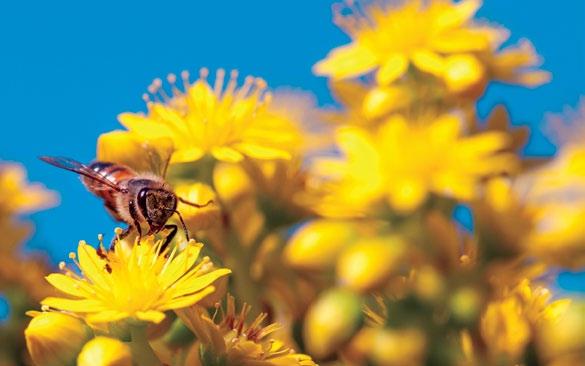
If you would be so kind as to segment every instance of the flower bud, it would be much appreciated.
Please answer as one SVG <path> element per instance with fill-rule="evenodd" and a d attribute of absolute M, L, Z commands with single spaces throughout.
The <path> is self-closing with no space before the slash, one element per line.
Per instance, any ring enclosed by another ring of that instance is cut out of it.
<path fill-rule="evenodd" d="M 356 291 L 365 292 L 372 290 L 383 285 L 395 269 L 398 261 L 404 252 L 405 246 L 404 242 L 398 238 L 394 237 L 388 237 L 362 241 L 347 248 L 343 251 L 337 263 L 337 276 L 340 284 L 347 286 Z"/>
<path fill-rule="evenodd" d="M 355 227 L 348 222 L 332 220 L 316 220 L 306 224 L 297 231 L 295 233 L 287 245 L 284 254 L 286 261 L 292 266 L 298 269 L 317 270 L 323 269 L 334 264 L 340 251 L 352 241 L 357 235 Z"/>
<path fill-rule="evenodd" d="M 243 168 L 239 165 L 224 163 L 219 163 L 215 168 L 213 174 L 213 179 L 214 185 L 223 203 L 231 205 L 243 198 L 248 197 L 254 192 L 254 187 L 247 174 Z"/>
<path fill-rule="evenodd" d="M 399 87 L 387 86 L 385 87 L 377 87 L 368 92 L 365 97 L 362 106 L 364 115 L 369 118 L 378 118 L 407 106 L 411 102 L 412 97 L 404 87 Z"/>
<path fill-rule="evenodd" d="M 362 300 L 359 296 L 347 290 L 341 289 L 334 289 L 323 293 L 320 297 L 310 308 L 305 319 L 304 330 L 304 339 L 308 352 L 317 358 L 323 358 L 328 356 L 338 349 L 338 347 L 350 339 L 362 324 L 363 320 L 362 309 L 361 311 Z"/>
<path fill-rule="evenodd" d="M 78 357 L 77 362 L 77 366 L 132 366 L 132 359 L 130 347 L 126 344 L 116 339 L 100 336 L 99 336 L 86 343 Z"/>
<path fill-rule="evenodd" d="M 454 55 L 447 58 L 445 64 L 445 69 L 443 77 L 448 89 L 453 93 L 462 94 L 471 98 L 477 98 L 483 94 L 487 83 L 485 67 L 482 64 L 474 55 Z"/>
<path fill-rule="evenodd" d="M 377 327 L 363 327 L 352 339 L 348 346 L 345 350 L 344 354 L 352 364 L 365 364 L 394 366 L 409 366 L 422 365 L 425 356 L 426 340 L 423 333 L 415 329 L 404 329 L 396 330 Z"/>
<path fill-rule="evenodd" d="M 176 186 L 175 189 L 177 196 L 197 205 L 205 205 L 205 207 L 196 207 L 180 202 L 178 205 L 178 209 L 190 231 L 195 232 L 199 230 L 207 229 L 216 223 L 220 221 L 220 211 L 215 193 L 211 187 L 202 183 L 196 183 L 188 184 L 184 183 Z"/>
<path fill-rule="evenodd" d="M 455 320 L 462 324 L 470 325 L 475 323 L 480 311 L 482 304 L 482 300 L 481 296 L 475 288 L 464 287 L 457 290 L 450 298 L 450 305 L 452 314 Z"/>
<path fill-rule="evenodd" d="M 72 316 L 57 312 L 42 312 L 35 316 L 31 321 L 25 331 L 26 344 L 32 359 L 35 364 L 45 366 L 59 366 L 72 364 L 83 345 L 91 336 L 91 329 L 81 320 Z"/>

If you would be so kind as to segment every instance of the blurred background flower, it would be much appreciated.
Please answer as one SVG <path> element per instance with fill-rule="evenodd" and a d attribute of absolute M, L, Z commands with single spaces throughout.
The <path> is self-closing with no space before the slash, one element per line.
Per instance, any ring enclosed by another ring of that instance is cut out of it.
<path fill-rule="evenodd" d="M 61 207 L 33 217 L 39 228 L 36 235 L 22 215 L 56 205 L 55 195 L 38 185 L 27 183 L 23 167 L 8 162 L 0 166 L 0 304 L 7 304 L 0 330 L 0 365 L 45 364 L 161 365 L 312 365 L 533 364 L 556 365 L 585 362 L 583 311 L 585 247 L 581 222 L 585 215 L 585 160 L 582 106 L 551 117 L 544 128 L 543 116 L 577 100 L 585 81 L 581 66 L 585 60 L 585 38 L 577 29 L 585 10 L 581 4 L 551 6 L 518 2 L 525 16 L 513 15 L 506 6 L 474 0 L 344 0 L 333 4 L 333 25 L 327 6 L 299 2 L 287 5 L 261 4 L 140 6 L 139 11 L 129 4 L 103 16 L 112 26 L 105 32 L 84 13 L 100 14 L 104 9 L 69 8 L 74 15 L 31 34 L 26 26 L 39 10 L 38 30 L 47 17 L 41 5 L 20 22 L 2 22 L 22 37 L 5 45 L 18 59 L 7 58 L 7 67 L 30 67 L 7 94 L 7 136 L 23 136 L 22 126 L 32 126 L 25 143 L 3 143 L 0 157 L 23 161 L 33 177 L 64 193 Z M 140 172 L 164 173 L 178 195 L 205 207 L 178 205 L 184 217 L 170 221 L 184 227 L 164 252 L 160 235 L 118 241 L 116 247 L 91 246 L 82 241 L 70 256 L 72 267 L 60 262 L 79 239 L 113 232 L 101 206 L 72 177 L 39 165 L 34 155 L 67 155 L 89 163 L 94 157 L 127 165 Z M 38 101 L 42 115 L 16 113 L 20 104 L 41 92 Z M 81 85 L 74 84 L 80 65 L 91 68 Z M 552 22 L 562 24 L 553 36 L 541 26 Z M 52 52 L 39 64 L 46 38 Z M 44 45 L 21 52 L 21 44 Z M 193 15 L 221 12 L 222 18 Z M 186 237 L 187 229 L 205 247 Z M 9 10 L 25 12 L 18 4 Z"/>

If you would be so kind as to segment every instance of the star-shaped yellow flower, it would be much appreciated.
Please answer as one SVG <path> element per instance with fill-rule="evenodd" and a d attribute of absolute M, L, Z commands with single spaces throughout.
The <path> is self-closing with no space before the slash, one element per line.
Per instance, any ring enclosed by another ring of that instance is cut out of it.
<path fill-rule="evenodd" d="M 124 113 L 119 116 L 119 120 L 129 131 L 124 133 L 130 145 L 139 141 L 171 140 L 173 144 L 174 150 L 170 163 L 190 162 L 196 161 L 209 154 L 218 160 L 230 162 L 239 162 L 245 157 L 260 159 L 288 159 L 299 138 L 298 131 L 292 122 L 284 116 L 270 111 L 271 94 L 266 91 L 266 84 L 264 80 L 248 76 L 241 88 L 237 87 L 237 72 L 232 70 L 228 82 L 224 86 L 225 70 L 218 69 L 213 87 L 207 82 L 208 69 L 201 69 L 199 81 L 191 83 L 187 72 L 182 73 L 184 92 L 176 85 L 176 76 L 169 75 L 170 91 L 166 91 L 160 79 L 154 81 L 145 97 L 149 113 Z M 110 133 L 120 134 L 119 130 Z M 118 135 L 118 142 L 122 136 Z"/>
<path fill-rule="evenodd" d="M 433 0 L 425 2 L 418 0 L 405 2 L 398 6 L 385 5 L 378 3 L 363 5 L 358 2 L 351 2 L 347 9 L 339 8 L 335 15 L 336 24 L 352 37 L 353 43 L 334 49 L 326 58 L 315 65 L 314 70 L 318 75 L 326 75 L 335 79 L 354 77 L 376 70 L 376 80 L 379 85 L 387 85 L 404 75 L 411 65 L 422 71 L 441 76 L 446 68 L 445 56 L 487 50 L 494 39 L 501 36 L 498 29 L 473 24 L 472 19 L 482 2 L 478 0 L 465 0 L 455 3 L 449 0 Z M 342 14 L 344 10 L 349 10 L 349 14 Z"/>
<path fill-rule="evenodd" d="M 54 273 L 46 277 L 53 286 L 70 297 L 49 297 L 42 301 L 42 305 L 61 310 L 84 315 L 89 323 L 98 323 L 111 322 L 131 318 L 142 321 L 158 323 L 165 318 L 164 311 L 182 308 L 195 304 L 215 290 L 213 283 L 218 279 L 230 273 L 228 269 L 212 269 L 208 257 L 196 264 L 202 245 L 191 240 L 180 253 L 176 247 L 170 251 L 161 252 L 161 241 L 153 242 L 153 238 L 148 238 L 129 248 L 125 247 L 122 242 L 117 242 L 115 249 L 105 252 L 101 246 L 97 249 L 84 242 L 80 242 L 77 256 L 71 255 L 83 275 L 79 275 L 61 265 L 65 274 Z"/>

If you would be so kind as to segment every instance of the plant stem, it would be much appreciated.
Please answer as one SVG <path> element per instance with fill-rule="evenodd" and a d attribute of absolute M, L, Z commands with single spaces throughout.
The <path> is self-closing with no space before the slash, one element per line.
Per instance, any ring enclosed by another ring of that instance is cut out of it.
<path fill-rule="evenodd" d="M 154 352 L 149 343 L 146 334 L 146 325 L 140 324 L 135 325 L 131 325 L 130 329 L 132 341 L 131 342 L 131 349 L 134 362 L 138 365 L 143 366 L 160 366 L 161 362 L 160 361 Z"/>

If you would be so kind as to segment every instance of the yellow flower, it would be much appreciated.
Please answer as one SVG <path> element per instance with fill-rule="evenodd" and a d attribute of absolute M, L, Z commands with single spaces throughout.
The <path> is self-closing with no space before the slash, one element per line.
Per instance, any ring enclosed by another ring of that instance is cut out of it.
<path fill-rule="evenodd" d="M 491 52 L 480 54 L 479 58 L 486 64 L 487 74 L 493 79 L 512 84 L 518 84 L 530 87 L 535 87 L 548 82 L 552 78 L 549 72 L 535 69 L 543 62 L 531 43 L 527 40 L 523 40 L 517 45 L 498 51 L 502 43 L 506 41 L 508 36 L 494 39 Z"/>
<path fill-rule="evenodd" d="M 82 320 L 73 316 L 58 312 L 30 312 L 34 316 L 24 333 L 28 350 L 35 364 L 41 366 L 59 366 L 71 364 L 75 359 L 84 344 L 91 336 L 91 331 Z"/>
<path fill-rule="evenodd" d="M 335 160 L 322 160 L 315 168 L 330 181 L 333 194 L 322 202 L 322 211 L 327 214 L 339 214 L 343 205 L 359 213 L 385 198 L 391 207 L 400 212 L 409 212 L 420 206 L 431 192 L 441 195 L 467 201 L 476 196 L 480 181 L 485 177 L 514 169 L 516 161 L 513 155 L 500 153 L 509 143 L 508 135 L 500 132 L 488 132 L 467 137 L 462 136 L 462 120 L 452 115 L 444 115 L 434 119 L 408 122 L 404 117 L 397 115 L 388 119 L 375 135 L 359 128 L 351 127 L 341 129 L 338 134 L 338 144 L 345 157 L 345 161 Z"/>
<path fill-rule="evenodd" d="M 317 74 L 329 76 L 336 79 L 359 76 L 376 69 L 376 80 L 379 85 L 388 85 L 405 74 L 410 65 L 420 70 L 440 77 L 445 69 L 445 60 L 444 56 L 482 51 L 489 49 L 493 39 L 500 37 L 500 31 L 496 28 L 474 25 L 472 19 L 482 2 L 477 0 L 466 0 L 455 3 L 449 0 L 433 0 L 424 2 L 419 0 L 402 3 L 398 6 L 384 5 L 380 2 L 369 5 L 356 4 L 344 10 L 341 5 L 335 15 L 335 22 L 354 39 L 351 44 L 334 49 L 326 59 L 315 65 L 314 69 Z M 342 14 L 345 10 L 349 10 L 349 14 Z"/>
<path fill-rule="evenodd" d="M 0 214 L 4 215 L 9 214 L 13 215 L 27 213 L 47 208 L 53 206 L 57 203 L 57 198 L 56 194 L 48 190 L 42 185 L 37 183 L 29 185 L 26 181 L 26 174 L 24 169 L 21 165 L 1 163 L 0 168 Z"/>
<path fill-rule="evenodd" d="M 485 186 L 485 190 L 482 199 L 472 203 L 472 207 L 476 217 L 479 232 L 494 238 L 493 243 L 499 247 L 493 248 L 503 253 L 508 253 L 515 254 L 527 250 L 526 238 L 531 234 L 534 226 L 536 217 L 526 206 L 517 193 L 518 187 L 511 181 L 504 178 L 493 178 L 488 181 Z"/>
<path fill-rule="evenodd" d="M 541 322 L 537 328 L 537 350 L 542 361 L 548 366 L 567 366 L 585 364 L 585 302 L 582 300 L 577 300 L 564 310 L 562 314 L 554 318 Z"/>
<path fill-rule="evenodd" d="M 261 78 L 247 77 L 243 86 L 237 89 L 237 72 L 233 70 L 226 85 L 224 87 L 224 70 L 218 69 L 213 88 L 207 81 L 208 69 L 201 69 L 200 78 L 195 83 L 191 83 L 186 72 L 182 73 L 184 92 L 175 85 L 176 78 L 173 74 L 168 76 L 172 97 L 167 95 L 160 79 L 155 80 L 149 89 L 150 96 L 145 96 L 148 108 L 148 114 L 123 113 L 119 117 L 120 122 L 132 133 L 128 139 L 137 137 L 146 141 L 155 139 L 168 138 L 174 143 L 174 152 L 171 159 L 172 163 L 197 161 L 208 154 L 221 161 L 237 162 L 246 157 L 261 159 L 269 159 L 290 158 L 289 148 L 295 145 L 298 138 L 297 132 L 290 120 L 268 110 L 272 96 L 266 92 L 266 84 Z"/>
<path fill-rule="evenodd" d="M 530 340 L 530 325 L 522 313 L 522 306 L 518 299 L 512 297 L 503 300 L 490 303 L 482 317 L 481 322 L 481 329 L 482 335 L 491 352 L 495 354 L 506 354 L 515 359 L 523 352 L 524 348 Z"/>
<path fill-rule="evenodd" d="M 175 193 L 180 197 L 190 202 L 197 203 L 203 205 L 211 201 L 214 202 L 202 208 L 198 208 L 179 202 L 178 209 L 185 221 L 190 231 L 195 232 L 209 228 L 220 221 L 220 207 L 216 204 L 217 200 L 215 193 L 211 187 L 202 183 L 178 183 L 175 188 Z"/>
<path fill-rule="evenodd" d="M 529 250 L 545 262 L 575 268 L 581 268 L 585 263 L 585 244 L 584 235 L 585 229 L 581 223 L 585 215 L 585 169 L 585 149 L 575 143 L 563 147 L 555 159 L 526 177 L 522 183 L 526 192 L 524 203 L 534 214 L 534 229 L 526 239 Z"/>
<path fill-rule="evenodd" d="M 196 264 L 202 245 L 191 241 L 187 243 L 185 249 L 179 252 L 177 247 L 161 253 L 162 241 L 154 242 L 154 238 L 150 237 L 128 249 L 121 241 L 117 243 L 114 250 L 105 251 L 101 245 L 97 250 L 83 241 L 79 243 L 77 260 L 72 252 L 71 257 L 84 276 L 79 276 L 61 264 L 65 274 L 50 274 L 46 279 L 55 287 L 70 297 L 49 297 L 42 301 L 43 305 L 62 310 L 85 315 L 88 322 L 93 323 L 112 322 L 128 318 L 149 322 L 160 323 L 165 317 L 164 311 L 182 308 L 195 304 L 215 290 L 213 282 L 231 272 L 227 269 L 210 270 L 211 264 L 207 257 Z"/>
<path fill-rule="evenodd" d="M 402 240 L 396 237 L 381 237 L 379 238 L 362 240 L 354 244 L 343 250 L 337 262 L 336 272 L 339 283 L 352 289 L 359 292 L 367 293 L 373 290 L 384 286 L 391 274 L 397 271 L 398 264 L 403 256 L 406 246 Z"/>
<path fill-rule="evenodd" d="M 533 330 L 544 322 L 554 321 L 564 314 L 570 303 L 569 299 L 562 299 L 550 302 L 551 294 L 549 290 L 543 287 L 533 285 L 525 278 L 517 286 L 510 290 L 505 289 L 501 297 L 490 302 L 481 319 L 480 326 L 481 334 L 491 353 L 497 356 L 504 354 L 514 360 L 520 356 L 526 346 L 534 337 Z"/>
<path fill-rule="evenodd" d="M 350 351 L 350 357 L 359 362 L 358 364 L 370 364 L 388 366 L 416 366 L 423 365 L 426 351 L 426 346 L 427 342 L 424 335 L 420 330 L 414 329 L 404 329 L 396 330 L 390 329 L 365 327 L 353 338 L 349 347 Z M 366 359 L 371 362 L 366 363 L 364 359 Z"/>
<path fill-rule="evenodd" d="M 340 252 L 355 239 L 358 237 L 358 230 L 351 222 L 339 220 L 324 220 L 315 220 L 304 225 L 295 232 L 288 243 L 283 254 L 287 263 L 296 269 L 307 270 L 320 270 L 329 268 L 335 263 Z"/>
<path fill-rule="evenodd" d="M 233 297 L 228 296 L 225 312 L 221 310 L 221 319 L 215 319 L 215 315 L 210 318 L 205 310 L 197 306 L 181 309 L 175 312 L 196 335 L 203 348 L 202 357 L 211 359 L 212 365 L 219 361 L 228 366 L 292 366 L 296 365 L 303 366 L 311 366 L 316 365 L 309 356 L 296 353 L 279 340 L 269 337 L 280 328 L 276 323 L 266 326 L 262 325 L 268 315 L 263 313 L 256 317 L 251 323 L 246 323 L 251 308 L 245 303 L 241 310 L 237 311 Z"/>
<path fill-rule="evenodd" d="M 77 359 L 77 366 L 132 366 L 132 358 L 129 346 L 119 340 L 101 336 L 99 336 L 86 343 Z"/>
<path fill-rule="evenodd" d="M 16 216 L 54 206 L 58 200 L 57 195 L 53 192 L 46 190 L 42 185 L 37 183 L 33 184 L 26 183 L 26 173 L 24 169 L 21 165 L 9 163 L 0 163 L 0 233 L 0 252 L 13 252 L 16 246 L 22 243 L 25 238 L 29 235 L 32 229 L 30 224 L 18 221 Z"/>
<path fill-rule="evenodd" d="M 338 289 L 334 288 L 328 290 L 320 295 L 318 299 L 312 304 L 307 313 L 304 320 L 303 333 L 303 337 L 307 348 L 311 354 L 318 358 L 325 358 L 333 354 L 338 351 L 341 345 L 352 338 L 364 321 L 364 315 L 362 311 L 362 300 L 360 296 L 346 289 Z"/>

